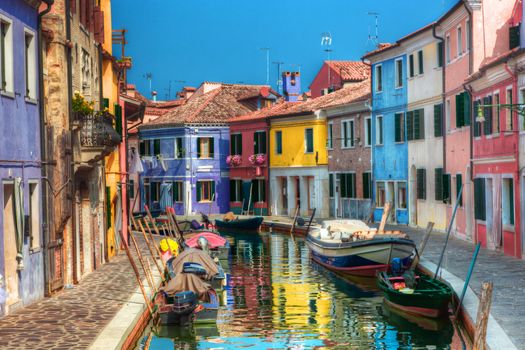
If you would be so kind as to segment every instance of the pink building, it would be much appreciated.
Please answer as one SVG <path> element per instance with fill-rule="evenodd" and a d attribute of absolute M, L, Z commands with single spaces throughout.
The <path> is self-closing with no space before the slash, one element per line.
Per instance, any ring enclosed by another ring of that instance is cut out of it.
<path fill-rule="evenodd" d="M 314 98 L 321 96 L 333 91 L 352 84 L 361 82 L 367 79 L 370 75 L 370 67 L 367 65 L 359 61 L 324 61 L 322 66 L 309 87 L 311 93 L 311 97 Z"/>

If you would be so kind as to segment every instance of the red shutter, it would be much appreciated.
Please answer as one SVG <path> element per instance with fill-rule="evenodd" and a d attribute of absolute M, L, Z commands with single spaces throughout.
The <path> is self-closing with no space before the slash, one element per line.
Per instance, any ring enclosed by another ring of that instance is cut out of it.
<path fill-rule="evenodd" d="M 88 29 L 92 34 L 94 31 L 94 6 L 94 0 L 87 0 L 87 4 L 88 4 L 87 8 L 86 25 L 86 29 Z"/>
<path fill-rule="evenodd" d="M 78 0 L 69 0 L 70 2 L 70 12 L 73 14 L 77 13 L 76 12 L 76 1 Z"/>
<path fill-rule="evenodd" d="M 98 43 L 103 44 L 104 42 L 104 12 L 100 10 L 100 7 L 96 6 L 94 9 L 93 17 L 94 19 L 94 31 L 95 39 Z"/>

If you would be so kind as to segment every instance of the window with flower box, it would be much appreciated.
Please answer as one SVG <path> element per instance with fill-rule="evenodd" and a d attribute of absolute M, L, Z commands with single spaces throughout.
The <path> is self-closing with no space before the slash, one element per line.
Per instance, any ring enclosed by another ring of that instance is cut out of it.
<path fill-rule="evenodd" d="M 232 134 L 230 138 L 230 154 L 233 155 L 242 155 L 242 136 L 241 132 L 236 134 Z"/>

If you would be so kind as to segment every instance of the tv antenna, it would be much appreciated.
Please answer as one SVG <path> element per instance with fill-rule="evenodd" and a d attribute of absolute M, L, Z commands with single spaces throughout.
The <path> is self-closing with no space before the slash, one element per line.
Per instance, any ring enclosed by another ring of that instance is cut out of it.
<path fill-rule="evenodd" d="M 151 72 L 146 72 L 148 73 L 145 73 L 143 77 L 147 80 L 149 81 L 149 90 L 151 96 L 152 90 L 152 82 L 153 76 Z"/>
<path fill-rule="evenodd" d="M 379 25 L 379 13 L 375 12 L 368 12 L 367 14 L 370 16 L 374 16 L 375 18 L 375 33 L 373 36 L 371 33 L 371 29 L 369 24 L 368 31 L 369 31 L 367 43 L 368 45 L 368 42 L 372 42 L 376 47 L 379 46 L 379 29 L 378 31 Z"/>
<path fill-rule="evenodd" d="M 270 48 L 268 47 L 264 47 L 259 49 L 262 51 L 265 51 L 266 53 L 266 85 L 269 85 L 270 59 Z"/>
<path fill-rule="evenodd" d="M 285 62 L 279 61 L 274 61 L 273 64 L 277 65 L 277 72 L 278 76 L 277 83 L 278 91 L 282 96 L 282 86 L 283 84 L 281 76 L 281 68 L 284 63 Z"/>
<path fill-rule="evenodd" d="M 327 62 L 331 61 L 330 60 L 330 55 L 333 50 L 331 48 L 332 40 L 332 36 L 330 32 L 324 32 L 322 33 L 321 34 L 321 46 L 326 48 L 324 50 L 327 54 Z M 328 79 L 328 88 L 330 89 L 332 88 L 331 75 L 331 69 L 329 68 L 327 69 Z"/>
<path fill-rule="evenodd" d="M 165 92 L 166 99 L 167 101 L 171 100 L 171 88 L 172 82 L 177 83 L 181 83 L 183 84 L 187 82 L 184 80 L 174 80 L 176 81 L 169 80 L 168 84 L 168 88 L 166 88 L 164 89 L 166 93 Z"/>

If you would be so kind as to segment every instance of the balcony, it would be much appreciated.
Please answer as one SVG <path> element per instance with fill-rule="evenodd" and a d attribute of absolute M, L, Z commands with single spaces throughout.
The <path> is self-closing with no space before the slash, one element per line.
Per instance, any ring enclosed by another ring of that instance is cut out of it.
<path fill-rule="evenodd" d="M 91 163 L 97 162 L 115 150 L 122 140 L 121 135 L 115 129 L 113 125 L 114 116 L 107 112 L 93 112 L 88 114 L 80 113 L 74 113 L 75 137 L 75 159 L 80 159 L 81 163 L 79 167 L 87 166 L 90 167 Z"/>

